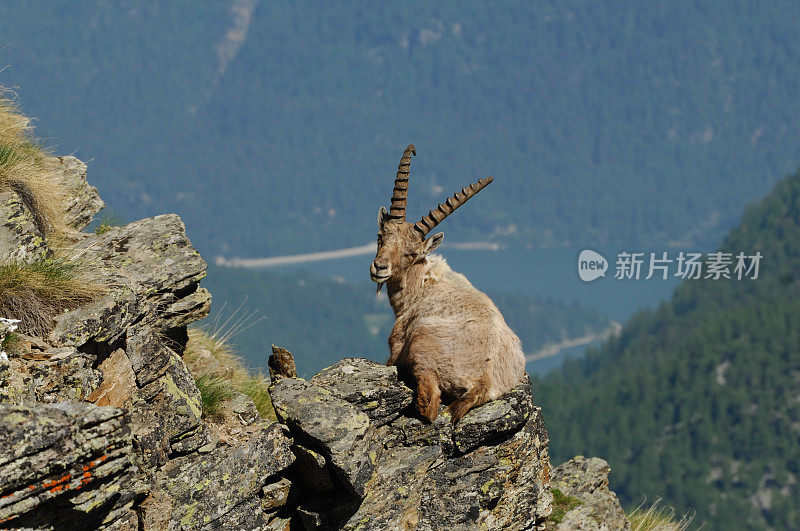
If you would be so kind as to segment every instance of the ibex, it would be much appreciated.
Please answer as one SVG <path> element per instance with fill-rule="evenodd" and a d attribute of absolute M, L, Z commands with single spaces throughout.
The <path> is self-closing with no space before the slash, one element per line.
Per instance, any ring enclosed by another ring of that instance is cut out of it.
<path fill-rule="evenodd" d="M 413 378 L 416 383 L 416 408 L 422 416 L 432 422 L 437 418 L 442 395 L 455 400 L 448 407 L 454 424 L 472 408 L 498 398 L 518 384 L 523 376 L 525 363 L 520 341 L 505 322 L 499 310 L 485 294 L 478 290 L 462 275 L 453 271 L 441 256 L 429 254 L 442 242 L 443 232 L 426 239 L 427 234 L 446 217 L 489 184 L 493 178 L 483 178 L 456 193 L 415 224 L 405 222 L 406 204 L 409 186 L 411 156 L 416 154 L 414 145 L 409 145 L 405 150 L 398 168 L 389 213 L 382 205 L 378 215 L 377 255 L 370 266 L 370 278 L 378 284 L 378 292 L 385 283 L 396 320 L 389 338 L 390 356 L 387 365 L 394 365 Z"/>

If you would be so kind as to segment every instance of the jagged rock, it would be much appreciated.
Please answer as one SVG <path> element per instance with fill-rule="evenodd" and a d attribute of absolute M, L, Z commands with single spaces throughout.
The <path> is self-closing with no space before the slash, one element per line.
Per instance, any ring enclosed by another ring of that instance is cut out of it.
<path fill-rule="evenodd" d="M 351 404 L 331 394 L 328 390 L 301 379 L 288 377 L 280 379 L 270 387 L 270 394 L 278 419 L 287 424 L 301 443 L 313 446 L 327 457 L 334 472 L 347 488 L 359 496 L 363 495 L 365 484 L 373 472 L 378 450 L 367 415 L 359 411 Z"/>
<path fill-rule="evenodd" d="M 184 455 L 196 451 L 203 453 L 209 453 L 215 449 L 220 439 L 204 426 L 199 430 L 179 439 L 171 445 L 173 454 L 177 456 Z"/>
<path fill-rule="evenodd" d="M 553 471 L 551 483 L 553 488 L 559 489 L 564 495 L 579 499 L 581 504 L 565 513 L 560 523 L 556 525 L 548 525 L 548 529 L 571 530 L 630 529 L 631 525 L 622 509 L 615 493 L 608 488 L 608 478 L 610 467 L 606 461 L 597 457 L 587 458 L 578 456 L 557 467 Z"/>
<path fill-rule="evenodd" d="M 27 262 L 46 258 L 50 254 L 43 237 L 35 222 L 33 217 L 17 194 L 10 192 L 0 192 L 0 262 Z"/>
<path fill-rule="evenodd" d="M 45 166 L 54 180 L 62 185 L 66 192 L 65 202 L 63 206 L 65 211 L 65 221 L 68 226 L 76 230 L 82 230 L 90 223 L 94 215 L 104 208 L 105 204 L 100 197 L 96 188 L 88 184 L 86 179 L 87 167 L 85 163 L 72 156 L 64 156 L 60 157 L 46 157 Z"/>
<path fill-rule="evenodd" d="M 330 391 L 333 395 L 349 402 L 368 415 L 374 426 L 380 426 L 396 418 L 402 410 L 411 404 L 413 393 L 406 385 L 398 381 L 397 367 L 378 364 L 357 358 L 346 358 L 323 370 L 312 378 L 311 382 Z"/>
<path fill-rule="evenodd" d="M 50 343 L 60 346 L 80 346 L 91 340 L 110 343 L 122 336 L 128 326 L 134 323 L 148 324 L 160 332 L 184 326 L 207 315 L 210 305 L 210 294 L 197 283 L 205 276 L 206 264 L 185 235 L 185 227 L 178 216 L 170 214 L 142 220 L 110 230 L 100 235 L 85 235 L 70 251 L 92 265 L 90 280 L 109 287 L 109 291 L 101 298 L 57 317 L 55 326 L 49 337 Z"/>
<path fill-rule="evenodd" d="M 265 531 L 291 531 L 291 519 L 288 517 L 282 516 L 278 514 L 273 514 L 269 522 L 265 528 Z"/>
<path fill-rule="evenodd" d="M 227 415 L 239 421 L 243 425 L 248 426 L 261 420 L 261 417 L 252 398 L 244 393 L 235 392 L 231 398 L 222 404 L 221 408 L 223 415 Z"/>
<path fill-rule="evenodd" d="M 162 345 L 171 354 L 162 375 L 140 388 L 135 392 L 133 405 L 131 409 L 131 420 L 134 431 L 134 436 L 146 461 L 154 467 L 163 465 L 167 460 L 173 443 L 187 437 L 200 427 L 202 414 L 202 402 L 200 393 L 191 375 L 180 357 Z M 160 347 L 156 352 L 162 352 Z"/>
<path fill-rule="evenodd" d="M 27 353 L 10 359 L 0 365 L 0 402 L 20 404 L 26 402 L 42 402 L 49 403 L 63 401 L 85 401 L 101 381 L 101 373 L 93 368 L 96 359 L 94 355 L 80 352 L 72 346 L 59 349 L 51 349 L 33 354 Z"/>
<path fill-rule="evenodd" d="M 139 387 L 143 387 L 161 377 L 174 362 L 175 353 L 165 345 L 163 339 L 150 326 L 136 326 L 128 329 L 126 341 L 126 350 Z"/>
<path fill-rule="evenodd" d="M 528 420 L 522 428 L 505 441 L 495 445 L 482 446 L 465 455 L 448 456 L 440 444 L 414 444 L 410 446 L 396 446 L 384 452 L 379 460 L 377 473 L 367 485 L 365 498 L 359 509 L 348 522 L 345 529 L 513 529 L 531 529 L 549 514 L 552 497 L 548 489 L 549 465 L 547 450 L 548 440 L 539 408 L 532 408 Z M 392 430 L 391 424 L 382 429 Z"/>
<path fill-rule="evenodd" d="M 134 502 L 146 489 L 134 464 L 132 439 L 124 410 L 81 403 L 0 405 L 0 444 L 5 449 L 0 456 L 0 524 L 4 527 L 31 527 L 47 529 L 63 529 L 79 520 L 87 528 L 101 525 L 110 525 L 116 520 L 130 519 Z"/>
<path fill-rule="evenodd" d="M 222 446 L 208 454 L 192 454 L 170 460 L 157 475 L 152 495 L 142 506 L 144 513 L 144 528 L 149 529 L 171 528 L 192 529 L 207 528 L 256 529 L 268 523 L 261 506 L 260 492 L 268 480 L 291 465 L 294 457 L 290 449 L 291 442 L 282 426 L 274 423 L 265 426 L 244 443 L 231 448 Z M 249 508 L 246 512 L 239 510 L 242 506 Z"/>
<path fill-rule="evenodd" d="M 32 363 L 28 365 L 29 376 L 32 380 L 29 387 L 34 390 L 34 400 L 41 402 L 72 401 L 85 401 L 101 381 L 101 374 L 92 368 L 97 358 L 90 354 L 80 352 L 72 347 L 64 349 L 52 349 L 44 352 L 44 356 L 50 355 L 48 360 L 38 363 Z"/>
<path fill-rule="evenodd" d="M 402 416 L 392 422 L 389 428 L 381 431 L 381 439 L 387 447 L 399 446 L 424 446 L 435 445 L 440 447 L 445 455 L 451 455 L 455 453 L 455 445 L 453 441 L 453 433 L 452 418 L 443 410 L 433 423 L 429 423 L 421 418 L 415 417 Z"/>

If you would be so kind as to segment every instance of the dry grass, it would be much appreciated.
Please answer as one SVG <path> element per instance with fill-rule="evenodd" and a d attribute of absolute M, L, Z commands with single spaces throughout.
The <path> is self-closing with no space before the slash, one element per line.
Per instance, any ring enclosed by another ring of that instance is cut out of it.
<path fill-rule="evenodd" d="M 277 420 L 268 392 L 269 379 L 262 373 L 252 374 L 244 365 L 241 359 L 228 343 L 229 335 L 207 332 L 199 328 L 191 328 L 189 332 L 189 340 L 184 351 L 183 360 L 198 383 L 204 403 L 213 404 L 220 401 L 220 390 L 226 389 L 243 393 L 252 398 L 262 418 L 270 420 Z M 207 411 L 211 417 L 216 406 L 212 405 L 211 410 Z"/>
<path fill-rule="evenodd" d="M 53 318 L 64 311 L 72 309 L 92 300 L 102 293 L 102 288 L 82 277 L 80 263 L 61 260 L 42 260 L 28 263 L 13 262 L 0 265 L 0 316 L 21 320 L 19 330 L 30 335 L 45 335 L 51 328 Z"/>
<path fill-rule="evenodd" d="M 631 523 L 631 527 L 633 531 L 681 531 L 688 529 L 695 516 L 687 514 L 682 516 L 679 520 L 675 520 L 675 512 L 673 508 L 660 505 L 662 500 L 658 499 L 648 508 L 644 509 L 642 504 L 629 514 L 628 518 Z"/>
<path fill-rule="evenodd" d="M 61 234 L 68 231 L 63 219 L 62 205 L 66 196 L 62 187 L 53 177 L 52 171 L 45 162 L 49 152 L 34 136 L 31 120 L 22 114 L 15 102 L 13 93 L 0 88 L 0 191 L 13 191 L 19 194 L 33 215 L 38 227 L 44 235 Z"/>

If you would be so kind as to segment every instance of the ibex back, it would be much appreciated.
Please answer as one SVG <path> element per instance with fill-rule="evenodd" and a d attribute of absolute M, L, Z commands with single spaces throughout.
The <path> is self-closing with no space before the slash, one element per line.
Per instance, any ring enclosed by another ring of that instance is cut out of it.
<path fill-rule="evenodd" d="M 491 182 L 492 178 L 484 178 L 464 188 L 414 224 L 405 222 L 406 203 L 409 186 L 411 156 L 416 154 L 414 146 L 408 145 L 399 165 L 389 212 L 382 206 L 378 216 L 379 227 L 376 257 L 370 266 L 370 276 L 378 285 L 378 291 L 385 283 L 396 320 L 389 338 L 390 356 L 387 365 L 395 365 L 416 381 L 416 407 L 420 414 L 432 422 L 437 418 L 442 396 L 453 400 L 449 408 L 454 423 L 472 408 L 498 398 L 518 384 L 523 376 L 525 363 L 520 341 L 507 325 L 498 309 L 486 295 L 473 287 L 464 276 L 451 270 L 442 257 L 429 254 L 442 242 L 443 234 L 438 233 L 426 239 L 427 234 L 441 221 Z"/>

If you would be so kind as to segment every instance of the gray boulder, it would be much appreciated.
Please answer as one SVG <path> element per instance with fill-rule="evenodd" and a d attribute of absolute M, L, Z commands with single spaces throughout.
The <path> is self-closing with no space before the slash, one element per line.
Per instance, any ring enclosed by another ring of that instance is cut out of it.
<path fill-rule="evenodd" d="M 431 425 L 418 417 L 410 406 L 412 391 L 397 379 L 396 369 L 361 359 L 346 359 L 322 371 L 309 382 L 296 378 L 283 378 L 272 384 L 271 394 L 279 419 L 292 429 L 298 462 L 294 469 L 299 482 L 317 493 L 300 501 L 297 516 L 307 528 L 354 529 L 528 529 L 542 524 L 550 513 L 548 438 L 539 408 L 532 405 L 529 381 L 524 382 L 500 399 L 470 411 L 454 428 L 444 412 Z M 343 497 L 343 489 L 319 489 L 311 487 L 327 463 L 337 473 L 333 476 L 349 489 L 350 497 Z M 343 457 L 362 464 L 355 475 L 341 471 Z"/>
<path fill-rule="evenodd" d="M 491 401 L 468 412 L 455 426 L 453 432 L 454 445 L 458 452 L 465 453 L 493 441 L 505 439 L 512 433 L 520 429 L 527 421 L 533 408 L 531 393 L 531 384 L 527 375 L 522 383 L 498 400 Z"/>
<path fill-rule="evenodd" d="M 202 409 L 202 398 L 194 380 L 180 357 L 149 332 L 131 331 L 133 337 L 150 337 L 152 341 L 146 350 L 152 357 L 145 356 L 133 362 L 142 352 L 131 354 L 143 345 L 134 342 L 128 344 L 128 355 L 131 360 L 137 381 L 147 382 L 136 389 L 131 410 L 131 420 L 135 438 L 146 461 L 153 466 L 161 466 L 167 461 L 173 444 L 195 433 L 201 427 Z M 159 373 L 155 378 L 139 378 L 142 373 L 150 374 Z M 156 371 L 152 368 L 161 366 Z"/>
<path fill-rule="evenodd" d="M 291 442 L 282 426 L 274 423 L 262 427 L 244 443 L 232 447 L 222 446 L 207 454 L 192 454 L 170 460 L 156 476 L 151 494 L 142 505 L 144 528 L 197 529 L 204 528 L 257 529 L 266 525 L 268 520 L 263 505 L 264 488 L 273 478 L 277 483 L 282 480 L 276 475 L 291 465 L 294 459 L 290 448 Z"/>
<path fill-rule="evenodd" d="M 130 324 L 137 323 L 148 324 L 161 333 L 177 329 L 206 316 L 210 307 L 210 293 L 198 285 L 206 273 L 206 264 L 185 235 L 185 227 L 177 215 L 162 215 L 112 229 L 100 235 L 86 234 L 69 251 L 91 266 L 89 279 L 108 287 L 106 294 L 95 301 L 57 317 L 54 329 L 49 336 L 49 341 L 56 346 L 79 346 L 90 340 L 109 343 L 118 339 Z"/>
<path fill-rule="evenodd" d="M 509 529 L 530 529 L 542 523 L 549 514 L 552 497 L 548 486 L 549 464 L 547 449 L 549 440 L 538 408 L 531 408 L 531 412 L 524 426 L 505 440 L 481 446 L 465 454 L 448 455 L 442 445 L 436 443 L 436 437 L 431 437 L 429 445 L 418 439 L 411 445 L 397 445 L 384 452 L 379 460 L 376 474 L 367 485 L 365 498 L 357 511 L 348 522 L 345 529 Z"/>

